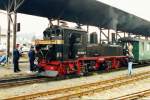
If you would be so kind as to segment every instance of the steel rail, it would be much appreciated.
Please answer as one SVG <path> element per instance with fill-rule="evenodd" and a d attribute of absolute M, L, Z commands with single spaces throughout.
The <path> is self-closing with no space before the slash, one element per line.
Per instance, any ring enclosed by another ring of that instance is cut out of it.
<path fill-rule="evenodd" d="M 38 83 L 47 81 L 43 79 L 46 79 L 43 77 L 22 77 L 24 78 L 12 79 L 6 79 L 0 80 L 0 88 L 6 88 L 18 86 L 32 84 L 33 83 L 37 83 L 38 81 Z"/>
<path fill-rule="evenodd" d="M 148 78 L 150 77 L 150 71 L 146 71 L 148 72 L 144 72 L 130 76 L 124 76 L 116 78 L 103 81 L 99 81 L 97 82 L 91 83 L 75 86 L 63 88 L 55 89 L 56 90 L 51 90 L 43 92 L 30 94 L 26 95 L 19 96 L 7 98 L 6 100 L 25 100 L 39 98 L 47 97 L 48 99 L 57 100 L 67 100 L 71 98 L 78 97 L 82 97 L 83 95 L 87 95 L 92 94 L 96 92 L 100 92 L 106 90 L 116 87 L 118 87 L 124 85 L 129 84 L 136 81 Z"/>
<path fill-rule="evenodd" d="M 22 79 L 28 78 L 30 77 L 20 77 L 22 78 L 18 77 L 20 78 L 8 79 L 4 79 L 0 80 L 0 88 L 7 88 L 19 86 L 32 84 L 37 83 L 41 83 L 53 81 L 67 79 L 64 77 L 65 78 L 60 77 L 54 78 L 44 78 L 47 80 L 42 79 L 37 77 L 38 78 L 36 79 L 29 78 L 31 79 L 27 80 L 28 79 L 24 80 Z M 117 71 L 126 69 L 127 68 L 123 67 L 116 70 L 113 70 L 113 69 L 108 72 L 104 71 L 102 71 L 90 72 L 89 75 L 92 75 L 94 73 L 99 73 L 97 74 L 103 73 L 107 73 Z M 141 65 L 135 65 L 134 68 L 137 68 L 143 66 L 143 64 Z M 150 64 L 144 64 L 144 66 L 149 65 L 150 65 Z M 74 78 L 78 78 L 78 76 L 77 76 Z M 35 76 L 32 78 L 36 78 Z"/>
<path fill-rule="evenodd" d="M 68 77 L 63 77 L 49 78 L 50 77 L 47 78 L 45 77 L 46 80 L 42 80 L 42 79 L 35 76 L 35 78 L 34 76 L 32 80 L 32 77 L 22 77 L 16 78 L 2 79 L 0 81 L 0 88 L 8 88 L 12 87 L 25 85 L 37 83 L 37 82 L 40 83 L 48 82 L 53 81 L 63 80 L 67 78 L 68 80 Z M 108 72 L 101 71 L 100 73 L 98 72 L 100 71 L 94 72 L 99 74 L 102 73 L 106 73 L 122 70 L 124 70 L 124 68 L 122 68 L 115 70 L 111 70 Z M 90 72 L 89 75 L 92 75 L 92 72 Z M 77 76 L 73 78 L 78 78 L 78 76 Z M 35 79 L 36 78 L 38 79 Z"/>
<path fill-rule="evenodd" d="M 135 100 L 145 97 L 150 96 L 150 89 L 146 89 L 148 90 L 141 91 L 134 93 L 129 94 L 122 96 L 110 99 L 111 100 Z"/>

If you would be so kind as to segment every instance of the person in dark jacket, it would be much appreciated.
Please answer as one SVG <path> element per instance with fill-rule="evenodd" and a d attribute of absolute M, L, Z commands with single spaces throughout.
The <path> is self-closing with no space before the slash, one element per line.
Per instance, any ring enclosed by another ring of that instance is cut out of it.
<path fill-rule="evenodd" d="M 14 68 L 14 72 L 18 72 L 22 70 L 19 69 L 19 62 L 20 54 L 18 48 L 18 44 L 15 49 L 13 51 L 13 60 Z"/>
<path fill-rule="evenodd" d="M 35 54 L 34 48 L 35 47 L 31 46 L 30 51 L 29 50 L 28 54 L 30 65 L 30 71 L 34 71 L 35 64 L 34 66 Z"/>

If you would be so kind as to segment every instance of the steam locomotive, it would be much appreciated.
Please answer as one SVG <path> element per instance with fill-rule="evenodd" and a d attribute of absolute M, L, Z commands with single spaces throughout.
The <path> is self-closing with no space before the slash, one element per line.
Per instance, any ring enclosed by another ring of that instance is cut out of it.
<path fill-rule="evenodd" d="M 83 75 L 91 71 L 101 70 L 102 69 L 107 70 L 112 69 L 116 69 L 122 66 L 127 63 L 127 56 L 124 56 L 122 46 L 118 45 L 89 45 L 87 41 L 88 41 L 87 32 L 82 29 L 77 28 L 73 29 L 68 27 L 56 26 L 52 26 L 48 28 L 43 32 L 43 40 L 36 40 L 35 42 L 38 60 L 38 66 L 39 74 L 41 75 L 53 77 L 66 75 L 71 74 Z"/>

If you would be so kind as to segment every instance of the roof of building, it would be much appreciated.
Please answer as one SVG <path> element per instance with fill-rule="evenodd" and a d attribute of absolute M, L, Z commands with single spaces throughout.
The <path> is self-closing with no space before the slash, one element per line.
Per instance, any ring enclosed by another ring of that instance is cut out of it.
<path fill-rule="evenodd" d="M 110 29 L 114 29 L 120 31 L 132 33 L 139 35 L 150 36 L 150 22 L 141 18 L 138 17 L 132 14 L 125 12 L 113 7 L 103 3 L 96 0 L 21 0 L 19 1 L 24 1 L 22 5 L 17 9 L 17 12 L 27 14 L 45 17 L 50 18 L 64 20 L 79 23 L 86 25 L 91 25 L 106 28 Z M 15 0 L 0 0 L 0 9 L 6 10 L 6 8 L 11 8 L 11 11 L 13 6 L 9 7 L 7 7 L 8 3 L 10 3 L 9 5 L 14 4 L 10 2 Z"/>

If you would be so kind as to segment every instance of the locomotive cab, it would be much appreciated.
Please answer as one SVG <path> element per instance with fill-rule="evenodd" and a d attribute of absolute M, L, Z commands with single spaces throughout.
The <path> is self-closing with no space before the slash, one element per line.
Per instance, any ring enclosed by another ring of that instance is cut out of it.
<path fill-rule="evenodd" d="M 86 43 L 87 39 L 86 38 L 87 36 L 86 31 L 85 31 L 81 29 L 77 29 L 75 30 L 70 28 L 64 27 L 52 26 L 54 27 L 47 28 L 43 33 L 43 40 L 37 40 L 36 43 L 37 50 L 41 57 L 49 61 L 56 60 L 64 61 L 65 60 L 71 59 L 75 59 L 85 54 L 86 54 Z"/>
<path fill-rule="evenodd" d="M 58 75 L 58 73 L 61 74 L 68 73 L 75 72 L 75 68 L 71 68 L 75 66 L 75 60 L 80 57 L 86 54 L 87 35 L 87 32 L 81 29 L 72 29 L 67 27 L 53 26 L 48 28 L 43 32 L 43 40 L 36 40 L 35 43 L 37 52 L 38 60 L 38 65 L 40 69 L 41 70 L 39 71 L 44 73 L 44 76 L 54 76 Z M 70 66 L 70 72 L 66 71 L 67 70 L 68 70 L 67 66 Z M 67 69 L 64 69 L 65 68 Z M 46 72 L 46 75 L 45 74 Z"/>

